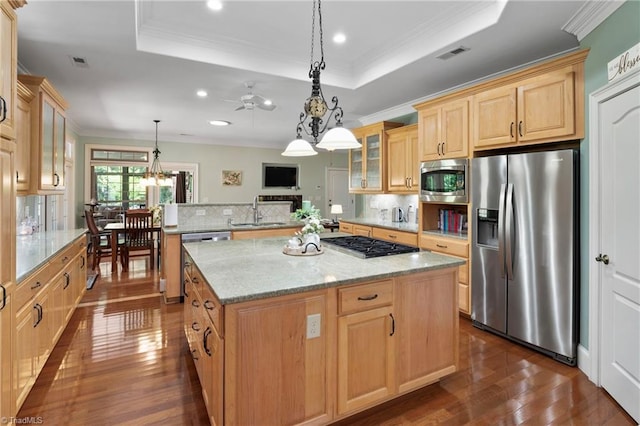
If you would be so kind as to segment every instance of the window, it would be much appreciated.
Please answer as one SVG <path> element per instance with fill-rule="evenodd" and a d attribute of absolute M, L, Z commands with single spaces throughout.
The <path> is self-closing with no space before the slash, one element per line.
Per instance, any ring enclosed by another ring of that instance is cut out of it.
<path fill-rule="evenodd" d="M 92 198 L 95 198 L 98 203 L 105 206 L 119 207 L 124 210 L 134 208 L 145 207 L 147 204 L 147 195 L 146 188 L 140 185 L 140 180 L 146 171 L 146 166 L 127 166 L 105 165 L 94 165 L 92 168 Z"/>

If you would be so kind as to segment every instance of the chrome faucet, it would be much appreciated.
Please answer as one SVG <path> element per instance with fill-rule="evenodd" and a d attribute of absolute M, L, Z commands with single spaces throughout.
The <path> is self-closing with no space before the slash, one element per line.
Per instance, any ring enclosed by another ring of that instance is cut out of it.
<path fill-rule="evenodd" d="M 262 216 L 260 213 L 258 209 L 258 195 L 256 195 L 253 200 L 252 208 L 253 210 L 253 219 L 254 223 L 258 223 L 261 218 L 262 220 Z"/>

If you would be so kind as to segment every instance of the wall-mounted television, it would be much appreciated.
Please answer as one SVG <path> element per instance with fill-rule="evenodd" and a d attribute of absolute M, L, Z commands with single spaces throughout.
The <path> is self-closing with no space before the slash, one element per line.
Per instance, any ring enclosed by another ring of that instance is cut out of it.
<path fill-rule="evenodd" d="M 295 164 L 262 163 L 263 188 L 298 188 L 299 167 Z"/>

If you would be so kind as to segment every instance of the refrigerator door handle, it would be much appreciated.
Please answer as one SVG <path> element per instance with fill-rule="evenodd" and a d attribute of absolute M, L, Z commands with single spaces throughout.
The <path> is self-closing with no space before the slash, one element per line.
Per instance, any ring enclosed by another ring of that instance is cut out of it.
<path fill-rule="evenodd" d="M 501 184 L 499 200 L 498 221 L 498 260 L 500 263 L 500 270 L 501 278 L 505 278 L 505 231 L 504 227 L 505 207 L 506 188 L 506 184 Z"/>
<path fill-rule="evenodd" d="M 513 184 L 507 184 L 507 192 L 505 208 L 506 215 L 505 220 L 505 248 L 506 256 L 507 280 L 513 280 L 513 244 L 514 220 L 513 197 Z"/>

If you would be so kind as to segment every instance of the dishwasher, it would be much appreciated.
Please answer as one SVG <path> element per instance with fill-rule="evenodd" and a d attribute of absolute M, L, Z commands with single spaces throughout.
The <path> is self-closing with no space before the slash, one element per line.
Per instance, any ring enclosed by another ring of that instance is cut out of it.
<path fill-rule="evenodd" d="M 231 240 L 231 231 L 219 231 L 217 232 L 184 233 L 181 236 L 181 243 L 194 242 L 214 242 L 226 240 Z M 180 273 L 181 279 L 181 300 L 185 299 L 184 298 L 184 248 L 182 248 L 180 252 L 181 256 L 180 263 L 182 265 Z"/>

